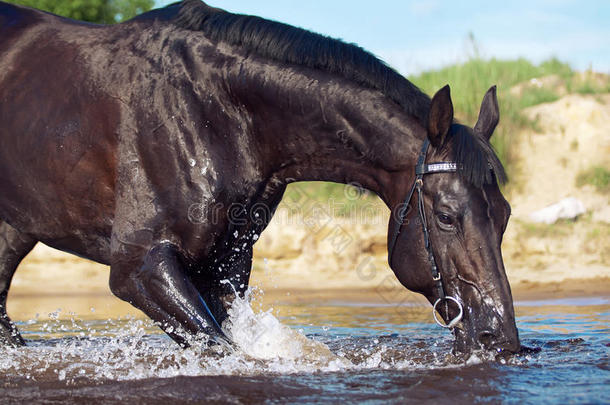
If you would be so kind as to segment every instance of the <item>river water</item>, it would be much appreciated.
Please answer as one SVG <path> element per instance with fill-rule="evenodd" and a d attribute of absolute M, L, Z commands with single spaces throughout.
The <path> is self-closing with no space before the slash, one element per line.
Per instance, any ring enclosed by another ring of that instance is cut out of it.
<path fill-rule="evenodd" d="M 231 324 L 224 324 L 239 348 L 234 353 L 220 347 L 180 349 L 146 320 L 138 317 L 107 318 L 94 312 L 76 317 L 63 313 L 53 313 L 18 323 L 28 347 L 16 349 L 0 349 L 0 403 L 6 403 L 293 403 L 452 403 L 610 403 L 610 299 L 602 297 L 556 300 L 516 302 L 517 321 L 523 345 L 542 348 L 540 352 L 498 361 L 477 354 L 466 361 L 450 357 L 451 339 L 449 333 L 432 324 L 429 306 L 411 302 L 396 304 L 338 299 L 328 301 L 277 301 L 270 305 L 241 302 L 234 307 Z"/>

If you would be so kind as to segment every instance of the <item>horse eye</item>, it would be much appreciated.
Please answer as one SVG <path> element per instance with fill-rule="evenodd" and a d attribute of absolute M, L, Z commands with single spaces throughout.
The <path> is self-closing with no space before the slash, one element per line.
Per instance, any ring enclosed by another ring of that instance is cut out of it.
<path fill-rule="evenodd" d="M 453 225 L 453 218 L 448 215 L 443 213 L 438 213 L 440 214 L 437 214 L 438 219 L 442 224 L 449 225 Z"/>

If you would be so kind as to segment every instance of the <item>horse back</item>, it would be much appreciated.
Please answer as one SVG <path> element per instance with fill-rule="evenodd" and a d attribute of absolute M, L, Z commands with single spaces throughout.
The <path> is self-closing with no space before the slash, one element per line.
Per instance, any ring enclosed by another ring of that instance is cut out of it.
<path fill-rule="evenodd" d="M 187 44 L 199 44 L 200 37 L 178 30 L 165 23 L 177 11 L 171 7 L 158 14 L 141 16 L 130 22 L 109 26 L 84 25 L 33 10 L 17 9 L 23 16 L 3 17 L 3 21 L 18 21 L 0 26 L 0 219 L 54 247 L 76 253 L 107 264 L 111 237 L 119 232 L 116 228 L 143 229 L 155 239 L 169 240 L 179 232 L 184 245 L 196 246 L 193 251 L 211 246 L 229 221 L 226 217 L 193 222 L 188 214 L 193 205 L 219 202 L 228 207 L 233 201 L 245 201 L 259 189 L 259 169 L 248 152 L 247 122 L 237 119 L 238 112 L 231 108 L 231 100 L 217 74 L 215 47 L 208 43 L 212 61 L 202 60 L 200 66 L 192 66 Z M 1 35 L 10 31 L 10 39 Z M 236 138 L 233 133 L 245 133 Z"/>
<path fill-rule="evenodd" d="M 65 40 L 73 30 L 92 30 L 87 26 L 49 14 L 0 2 L 0 218 L 23 232 L 29 233 L 43 241 L 58 241 L 56 247 L 73 246 L 80 235 L 87 234 L 86 245 L 105 245 L 110 236 L 114 206 L 114 185 L 116 174 L 116 123 L 120 114 L 117 102 L 92 79 L 90 64 L 82 54 L 84 42 Z M 79 252 L 101 262 L 101 252 Z"/>

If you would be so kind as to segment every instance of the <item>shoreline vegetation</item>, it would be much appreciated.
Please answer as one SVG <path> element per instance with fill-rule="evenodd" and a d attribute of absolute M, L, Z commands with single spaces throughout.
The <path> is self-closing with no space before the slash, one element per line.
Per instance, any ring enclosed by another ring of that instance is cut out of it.
<path fill-rule="evenodd" d="M 508 61 L 486 60 L 476 57 L 466 62 L 408 78 L 430 95 L 445 84 L 450 83 L 457 117 L 466 124 L 473 125 L 478 113 L 480 98 L 491 85 L 497 84 L 502 120 L 492 139 L 497 152 L 507 169 L 510 178 L 503 191 L 514 210 L 503 243 L 504 262 L 516 301 L 573 297 L 610 296 L 610 138 L 606 130 L 610 117 L 610 76 L 593 72 L 577 72 L 555 58 L 536 65 L 524 59 Z M 387 264 L 386 234 L 389 211 L 377 197 L 357 187 L 330 183 L 299 183 L 290 186 L 273 220 L 256 245 L 251 284 L 264 290 L 265 299 L 376 302 L 383 300 L 393 304 L 422 298 L 399 285 Z M 8 301 L 9 314 L 17 320 L 31 313 L 32 307 L 21 308 L 34 298 L 41 300 L 51 297 L 79 297 L 85 307 L 99 299 L 107 303 L 111 294 L 108 288 L 108 268 L 39 244 L 20 266 L 14 278 Z M 529 214 L 569 196 L 578 197 L 588 212 L 572 220 L 563 220 L 551 225 L 532 223 Z M 128 305 L 116 299 L 115 307 L 133 314 Z M 35 310 L 41 314 L 56 310 L 40 304 Z M 67 304 L 64 309 L 79 313 Z"/>

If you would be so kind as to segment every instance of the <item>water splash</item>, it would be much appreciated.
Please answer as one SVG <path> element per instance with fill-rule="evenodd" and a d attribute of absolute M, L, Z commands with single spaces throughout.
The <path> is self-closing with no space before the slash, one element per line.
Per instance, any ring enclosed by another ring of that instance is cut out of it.
<path fill-rule="evenodd" d="M 159 330 L 151 321 L 132 318 L 86 321 L 75 319 L 59 320 L 59 310 L 49 315 L 49 320 L 42 321 L 37 318 L 20 325 L 29 346 L 22 348 L 0 348 L 0 374 L 40 381 L 117 380 L 137 380 L 149 378 L 166 378 L 178 376 L 288 374 L 322 372 L 343 372 L 372 369 L 403 369 L 449 367 L 453 366 L 446 356 L 451 346 L 450 338 L 438 343 L 428 336 L 416 337 L 395 335 L 374 337 L 334 334 L 332 327 L 320 328 L 307 336 L 301 331 L 285 325 L 274 315 L 272 309 L 255 311 L 252 306 L 253 292 L 249 290 L 244 298 L 236 298 L 223 325 L 223 329 L 236 345 L 236 350 L 230 351 L 218 345 L 212 347 L 200 342 L 186 349 L 181 348 Z"/>
<path fill-rule="evenodd" d="M 49 402 L 72 401 L 77 397 L 90 402 L 114 402 L 120 397 L 125 402 L 193 402 L 206 402 L 213 398 L 228 402 L 269 402 L 281 398 L 289 402 L 332 402 L 341 397 L 346 402 L 357 402 L 369 397 L 375 402 L 405 402 L 442 396 L 458 402 L 530 402 L 534 400 L 560 404 L 568 397 L 589 403 L 608 403 L 608 306 L 533 308 L 517 319 L 523 344 L 542 347 L 542 352 L 506 360 L 509 368 L 492 359 L 492 353 L 477 353 L 466 360 L 457 361 L 449 356 L 452 339 L 430 323 L 420 323 L 416 319 L 427 319 L 428 307 L 422 308 L 421 318 L 410 319 L 400 307 L 330 304 L 317 301 L 304 305 L 278 305 L 282 313 L 262 310 L 262 302 L 236 301 L 231 320 L 225 327 L 238 343 L 236 351 L 228 353 L 219 346 L 196 345 L 189 349 L 181 349 L 150 322 L 132 318 L 86 321 L 75 319 L 61 320 L 58 313 L 45 322 L 37 318 L 19 325 L 30 346 L 17 349 L 0 349 L 0 381 L 4 402 L 17 403 L 49 398 Z"/>
<path fill-rule="evenodd" d="M 233 341 L 244 354 L 256 359 L 272 361 L 284 361 L 312 365 L 310 366 L 327 367 L 334 363 L 349 366 L 351 362 L 332 353 L 324 343 L 308 338 L 300 332 L 282 324 L 273 314 L 273 308 L 263 312 L 255 313 L 250 302 L 253 293 L 249 289 L 244 298 L 237 297 L 228 312 L 229 316 L 224 326 L 228 334 Z"/>

